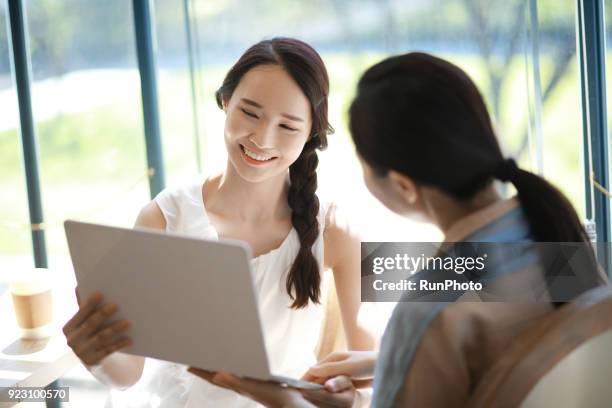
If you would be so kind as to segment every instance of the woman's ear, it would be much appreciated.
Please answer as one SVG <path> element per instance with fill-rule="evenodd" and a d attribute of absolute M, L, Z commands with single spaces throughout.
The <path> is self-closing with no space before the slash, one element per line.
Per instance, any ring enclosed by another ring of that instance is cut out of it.
<path fill-rule="evenodd" d="M 388 175 L 389 180 L 392 187 L 408 204 L 412 205 L 416 204 L 419 197 L 419 190 L 415 182 L 409 177 L 403 174 L 393 170 L 389 170 Z"/>

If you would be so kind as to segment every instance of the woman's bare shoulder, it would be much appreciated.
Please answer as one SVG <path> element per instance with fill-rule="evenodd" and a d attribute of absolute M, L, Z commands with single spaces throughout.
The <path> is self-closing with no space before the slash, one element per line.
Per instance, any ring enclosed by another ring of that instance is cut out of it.
<path fill-rule="evenodd" d="M 333 267 L 348 257 L 352 257 L 355 253 L 359 253 L 360 243 L 360 234 L 349 221 L 346 213 L 339 208 L 336 203 L 331 203 L 327 210 L 325 219 L 324 240 L 325 266 Z"/>
<path fill-rule="evenodd" d="M 159 229 L 166 229 L 166 221 L 161 210 L 156 202 L 153 200 L 146 205 L 142 208 L 136 220 L 135 225 L 136 226 Z"/>
<path fill-rule="evenodd" d="M 324 227 L 324 234 L 327 241 L 331 244 L 331 243 L 335 244 L 342 241 L 359 239 L 361 237 L 361 233 L 356 227 L 355 223 L 351 222 L 346 211 L 345 211 L 334 202 L 331 202 L 328 206 L 326 211 Z"/>

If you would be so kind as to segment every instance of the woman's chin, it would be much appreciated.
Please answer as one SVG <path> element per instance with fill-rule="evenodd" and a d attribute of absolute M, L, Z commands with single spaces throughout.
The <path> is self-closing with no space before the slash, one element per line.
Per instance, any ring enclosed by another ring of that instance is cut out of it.
<path fill-rule="evenodd" d="M 251 183 L 260 183 L 276 177 L 278 172 L 274 172 L 269 168 L 259 168 L 254 166 L 250 166 L 244 163 L 239 163 L 238 165 L 232 164 L 237 174 L 245 181 Z"/>

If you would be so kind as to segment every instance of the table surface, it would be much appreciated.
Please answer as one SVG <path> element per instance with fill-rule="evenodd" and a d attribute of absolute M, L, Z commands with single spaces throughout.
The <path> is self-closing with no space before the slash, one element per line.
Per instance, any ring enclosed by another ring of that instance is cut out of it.
<path fill-rule="evenodd" d="M 5 276 L 0 276 L 0 407 L 7 407 L 15 404 L 4 402 L 9 387 L 43 387 L 56 380 L 80 362 L 67 345 L 61 329 L 65 323 L 78 309 L 74 292 L 74 282 L 59 275 L 57 281 L 65 284 L 57 284 L 52 293 L 53 301 L 54 335 L 48 339 L 34 340 L 24 340 L 19 338 L 19 331 L 15 318 L 11 295 L 8 289 Z"/>

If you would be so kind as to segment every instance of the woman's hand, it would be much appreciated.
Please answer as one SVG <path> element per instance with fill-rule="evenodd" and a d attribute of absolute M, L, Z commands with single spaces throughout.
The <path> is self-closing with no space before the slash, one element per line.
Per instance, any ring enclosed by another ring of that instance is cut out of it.
<path fill-rule="evenodd" d="M 322 360 L 316 365 L 310 368 L 303 377 L 303 380 L 317 382 L 321 383 L 331 378 L 339 376 L 347 376 L 352 380 L 372 380 L 377 357 L 377 352 L 369 351 L 347 351 L 345 352 L 335 352 L 330 354 Z"/>
<path fill-rule="evenodd" d="M 188 371 L 215 385 L 231 390 L 271 408 L 311 408 L 315 407 L 346 408 L 351 407 L 355 398 L 355 390 L 348 377 L 339 377 L 328 381 L 325 385 L 325 390 L 299 390 L 283 386 L 276 383 L 236 377 L 227 373 L 218 373 L 190 367 Z"/>
<path fill-rule="evenodd" d="M 231 390 L 271 408 L 289 408 L 306 407 L 311 408 L 313 406 L 305 401 L 297 390 L 279 385 L 275 383 L 263 381 L 240 378 L 228 373 L 208 371 L 192 367 L 187 370 L 214 385 Z"/>
<path fill-rule="evenodd" d="M 324 381 L 324 390 L 300 390 L 300 391 L 304 398 L 318 407 L 329 408 L 349 408 L 353 406 L 357 397 L 357 393 L 354 385 L 350 378 L 346 376 L 338 376 Z"/>
<path fill-rule="evenodd" d="M 85 365 L 95 365 L 112 353 L 132 344 L 132 339 L 125 337 L 118 337 L 129 327 L 129 323 L 126 319 L 112 323 L 104 323 L 115 314 L 118 309 L 117 304 L 103 304 L 103 294 L 96 292 L 83 304 L 80 299 L 77 288 L 75 289 L 79 310 L 63 327 L 63 332 L 67 339 L 67 344 Z"/>

